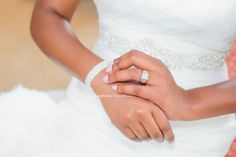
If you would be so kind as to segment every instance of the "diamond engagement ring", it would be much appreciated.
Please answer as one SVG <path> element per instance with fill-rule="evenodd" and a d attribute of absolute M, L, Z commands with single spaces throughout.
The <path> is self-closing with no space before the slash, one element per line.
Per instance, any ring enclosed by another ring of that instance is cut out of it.
<path fill-rule="evenodd" d="M 141 83 L 146 84 L 148 80 L 149 76 L 149 74 L 147 70 L 143 70 L 141 75 L 140 82 Z"/>

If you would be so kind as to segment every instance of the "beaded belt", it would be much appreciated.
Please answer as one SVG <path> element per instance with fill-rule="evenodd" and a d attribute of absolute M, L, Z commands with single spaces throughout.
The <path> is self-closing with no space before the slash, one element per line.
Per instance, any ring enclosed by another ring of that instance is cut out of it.
<path fill-rule="evenodd" d="M 120 55 L 122 55 L 127 52 L 131 50 L 138 50 L 143 52 L 149 55 L 159 59 L 169 68 L 174 69 L 183 69 L 202 70 L 213 69 L 222 66 L 225 62 L 226 57 L 228 53 L 224 51 L 225 52 L 217 52 L 208 54 L 194 53 L 175 53 L 175 51 L 174 50 L 161 47 L 159 44 L 150 39 L 144 39 L 135 41 L 130 41 L 129 39 L 113 35 L 114 34 L 107 32 L 103 31 L 99 34 L 101 34 L 101 41 L 102 45 Z"/>

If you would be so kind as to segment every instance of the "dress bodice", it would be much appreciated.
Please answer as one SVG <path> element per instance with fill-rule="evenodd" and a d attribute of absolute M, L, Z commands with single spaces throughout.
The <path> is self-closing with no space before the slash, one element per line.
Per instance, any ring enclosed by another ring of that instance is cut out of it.
<path fill-rule="evenodd" d="M 236 0 L 196 0 L 169 0 L 171 1 L 163 0 L 121 0 L 117 1 L 113 0 L 94 0 L 98 11 L 100 28 L 105 30 L 124 37 L 133 39 L 152 38 L 165 47 L 169 47 L 177 50 L 180 49 L 184 49 L 187 51 L 197 51 L 204 52 L 208 51 L 212 52 L 219 51 L 223 51 L 227 52 L 236 36 Z"/>

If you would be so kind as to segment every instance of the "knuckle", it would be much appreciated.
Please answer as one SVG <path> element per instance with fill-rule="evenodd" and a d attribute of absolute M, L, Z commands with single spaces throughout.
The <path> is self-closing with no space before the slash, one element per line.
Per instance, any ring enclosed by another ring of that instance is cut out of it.
<path fill-rule="evenodd" d="M 132 50 L 131 52 L 130 50 L 129 57 L 129 58 L 131 61 L 135 61 L 137 56 L 137 51 L 136 50 Z"/>
<path fill-rule="evenodd" d="M 124 121 L 129 122 L 129 123 L 133 121 L 133 115 L 132 114 L 128 114 L 124 116 Z"/>
<path fill-rule="evenodd" d="M 134 49 L 130 51 L 130 53 L 134 53 L 136 55 L 145 54 L 143 52 L 136 49 Z"/>
<path fill-rule="evenodd" d="M 137 53 L 138 51 L 134 49 L 133 49 L 129 51 L 129 55 L 132 55 Z"/>
<path fill-rule="evenodd" d="M 161 62 L 162 61 L 156 58 L 155 59 L 155 64 L 159 66 L 162 66 L 163 63 Z"/>
<path fill-rule="evenodd" d="M 136 115 L 140 117 L 144 117 L 146 115 L 147 111 L 143 109 L 140 109 L 136 110 Z"/>

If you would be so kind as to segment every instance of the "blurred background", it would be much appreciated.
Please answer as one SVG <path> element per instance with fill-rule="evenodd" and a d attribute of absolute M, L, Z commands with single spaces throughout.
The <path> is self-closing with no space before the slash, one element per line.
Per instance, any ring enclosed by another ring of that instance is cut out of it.
<path fill-rule="evenodd" d="M 34 42 L 31 37 L 29 28 L 31 16 L 35 0 L 10 0 L 4 1 L 2 0 L 0 4 L 0 91 L 6 91 L 12 89 L 16 85 L 21 84 L 29 88 L 35 88 L 40 90 L 57 89 L 66 87 L 70 79 L 70 75 L 64 71 L 50 60 L 42 53 Z M 72 23 L 74 30 L 83 44 L 85 44 L 88 48 L 92 48 L 95 42 L 98 35 L 97 13 L 92 0 L 81 0 L 80 4 L 74 17 Z"/>

